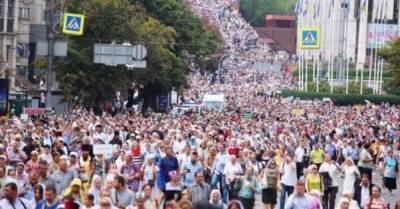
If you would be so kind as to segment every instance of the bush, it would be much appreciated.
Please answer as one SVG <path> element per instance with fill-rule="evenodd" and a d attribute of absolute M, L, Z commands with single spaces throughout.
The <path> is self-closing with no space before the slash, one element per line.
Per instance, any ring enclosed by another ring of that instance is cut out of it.
<path fill-rule="evenodd" d="M 282 92 L 282 96 L 286 97 L 289 96 L 294 96 L 292 97 L 308 100 L 320 99 L 325 98 L 331 98 L 331 99 L 336 105 L 343 106 L 348 105 L 365 104 L 365 100 L 367 100 L 371 102 L 372 103 L 379 104 L 383 102 L 391 104 L 400 104 L 400 96 L 394 95 L 365 95 L 351 94 L 347 95 L 341 94 L 318 93 L 312 92 L 303 92 L 295 90 L 286 90 Z"/>
<path fill-rule="evenodd" d="M 349 88 L 348 90 L 349 94 L 359 94 L 360 90 L 360 82 L 350 81 L 349 84 Z M 325 80 L 321 80 L 319 84 L 319 92 L 322 93 L 331 93 L 331 88 L 329 82 Z M 333 93 L 340 94 L 345 94 L 346 92 L 346 86 L 334 86 L 333 89 Z M 309 82 L 308 85 L 308 92 L 316 92 L 317 88 L 317 83 L 315 82 Z M 364 84 L 363 91 L 364 94 L 369 95 L 367 94 L 372 94 L 373 90 Z"/>

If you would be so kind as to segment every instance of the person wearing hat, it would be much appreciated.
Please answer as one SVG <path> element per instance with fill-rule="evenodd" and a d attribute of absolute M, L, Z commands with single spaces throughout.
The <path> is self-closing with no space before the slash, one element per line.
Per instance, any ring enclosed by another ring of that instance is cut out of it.
<path fill-rule="evenodd" d="M 73 171 L 77 171 L 79 168 L 78 154 L 75 152 L 71 152 L 69 155 L 69 169 Z"/>
<path fill-rule="evenodd" d="M 84 200 L 85 194 L 83 190 L 83 186 L 82 181 L 78 178 L 74 178 L 71 182 L 69 186 L 65 191 L 63 194 L 63 197 L 66 197 L 71 196 L 74 200 L 74 201 L 78 202 L 82 204 Z"/>
<path fill-rule="evenodd" d="M 25 138 L 26 144 L 23 148 L 23 150 L 28 157 L 28 161 L 29 160 L 32 152 L 37 149 L 37 145 L 33 143 L 35 142 L 34 141 L 32 137 L 27 137 Z"/>

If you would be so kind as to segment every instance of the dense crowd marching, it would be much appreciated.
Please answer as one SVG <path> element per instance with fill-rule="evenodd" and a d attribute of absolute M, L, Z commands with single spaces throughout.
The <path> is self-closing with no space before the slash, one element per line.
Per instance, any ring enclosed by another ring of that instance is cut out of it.
<path fill-rule="evenodd" d="M 395 193 L 397 187 L 398 165 L 400 154 L 400 144 L 399 107 L 385 104 L 378 105 L 370 104 L 348 107 L 339 107 L 329 102 L 315 101 L 304 101 L 276 96 L 272 93 L 283 88 L 291 88 L 295 83 L 284 73 L 277 75 L 252 69 L 252 63 L 261 60 L 272 60 L 276 63 L 283 62 L 275 57 L 267 45 L 259 44 L 253 48 L 248 48 L 246 41 L 256 39 L 257 35 L 232 6 L 233 0 L 190 0 L 186 1 L 197 14 L 210 17 L 218 27 L 225 41 L 227 58 L 222 61 L 218 82 L 210 84 L 206 77 L 195 71 L 189 78 L 190 88 L 185 91 L 183 100 L 198 103 L 205 93 L 212 91 L 224 93 L 227 99 L 226 111 L 220 112 L 200 112 L 190 111 L 178 117 L 167 114 L 154 114 L 145 116 L 134 113 L 94 115 L 91 111 L 76 107 L 63 115 L 52 115 L 28 120 L 15 118 L 0 123 L 0 188 L 1 192 L 0 209 L 111 209 L 118 208 L 135 209 L 174 208 L 185 209 L 252 209 L 257 207 L 288 209 L 377 209 L 400 208 L 400 203 L 386 201 L 381 195 L 381 188 Z M 93 147 L 98 144 L 112 144 L 111 156 L 97 154 Z M 374 173 L 382 176 L 384 184 L 378 185 L 372 181 Z M 244 113 L 251 113 L 251 117 L 244 117 Z"/>

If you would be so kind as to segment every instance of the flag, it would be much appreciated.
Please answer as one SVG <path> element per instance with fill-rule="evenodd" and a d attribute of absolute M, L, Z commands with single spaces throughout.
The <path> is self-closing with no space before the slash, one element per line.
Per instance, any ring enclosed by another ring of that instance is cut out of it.
<path fill-rule="evenodd" d="M 307 7 L 308 5 L 308 9 L 307 9 L 309 17 L 311 18 L 315 16 L 315 6 L 316 0 L 307 0 L 309 1 Z"/>
<path fill-rule="evenodd" d="M 362 0 L 361 9 L 364 10 L 367 8 L 367 0 Z"/>
<path fill-rule="evenodd" d="M 386 8 L 386 0 L 379 1 L 380 4 L 379 9 L 380 9 L 379 12 L 379 17 L 378 19 L 380 20 L 384 19 Z"/>
<path fill-rule="evenodd" d="M 301 5 L 302 9 L 302 15 L 305 16 L 307 15 L 308 11 L 307 12 L 308 8 L 308 0 L 303 0 L 302 5 L 301 3 L 302 7 Z"/>
<path fill-rule="evenodd" d="M 384 19 L 392 20 L 394 17 L 394 2 L 395 4 L 394 0 L 386 0 L 386 18 Z"/>
<path fill-rule="evenodd" d="M 334 7 L 335 9 L 334 1 L 336 0 L 331 0 L 328 8 L 329 13 L 328 14 L 329 19 L 331 17 L 331 13 L 334 12 Z"/>
<path fill-rule="evenodd" d="M 373 3 L 373 11 L 372 18 L 373 22 L 375 20 L 379 20 L 383 19 L 383 12 L 384 4 L 384 0 L 374 0 Z"/>
<path fill-rule="evenodd" d="M 315 19 L 319 18 L 320 14 L 320 0 L 316 0 L 318 1 L 314 3 L 315 8 L 314 9 L 315 13 L 314 11 L 314 19 Z"/>
<path fill-rule="evenodd" d="M 294 11 L 296 14 L 300 14 L 301 12 L 300 8 L 302 8 L 300 6 L 302 2 L 302 0 L 297 0 L 297 1 L 295 5 Z"/>
<path fill-rule="evenodd" d="M 373 2 L 372 15 L 372 21 L 375 21 L 377 16 L 378 6 L 378 0 L 374 0 Z"/>

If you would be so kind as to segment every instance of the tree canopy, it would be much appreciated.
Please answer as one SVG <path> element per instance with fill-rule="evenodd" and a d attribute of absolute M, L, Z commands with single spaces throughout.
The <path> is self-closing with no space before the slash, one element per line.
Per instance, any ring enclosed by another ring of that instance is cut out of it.
<path fill-rule="evenodd" d="M 256 27 L 260 27 L 264 26 L 265 20 L 265 16 L 268 14 L 292 14 L 296 0 L 240 0 L 240 11 L 245 19 L 252 25 Z"/>
<path fill-rule="evenodd" d="M 146 3 L 151 1 L 117 0 L 84 0 L 77 2 L 70 2 L 65 5 L 66 12 L 85 13 L 85 27 L 83 36 L 68 37 L 68 56 L 56 65 L 58 79 L 66 99 L 70 100 L 78 96 L 81 102 L 89 106 L 95 106 L 104 100 L 110 100 L 116 90 L 126 92 L 129 85 L 133 81 L 144 86 L 147 98 L 152 98 L 158 94 L 164 94 L 172 88 L 180 89 L 185 83 L 188 70 L 184 55 L 186 51 L 199 59 L 204 56 L 212 55 L 217 49 L 217 39 L 215 34 L 206 30 L 199 18 L 178 1 L 174 0 L 166 0 L 154 1 L 160 3 L 156 9 L 154 4 Z M 93 63 L 93 43 L 109 43 L 113 41 L 120 43 L 127 41 L 133 44 L 144 44 L 148 51 L 146 69 L 127 70 L 125 66 L 108 66 Z"/>
<path fill-rule="evenodd" d="M 386 89 L 388 93 L 391 93 L 400 95 L 400 39 L 396 39 L 388 44 L 385 48 L 382 48 L 379 52 L 379 54 L 382 58 L 386 60 L 386 68 L 389 69 L 391 77 L 393 78 L 390 82 L 387 89 Z"/>

